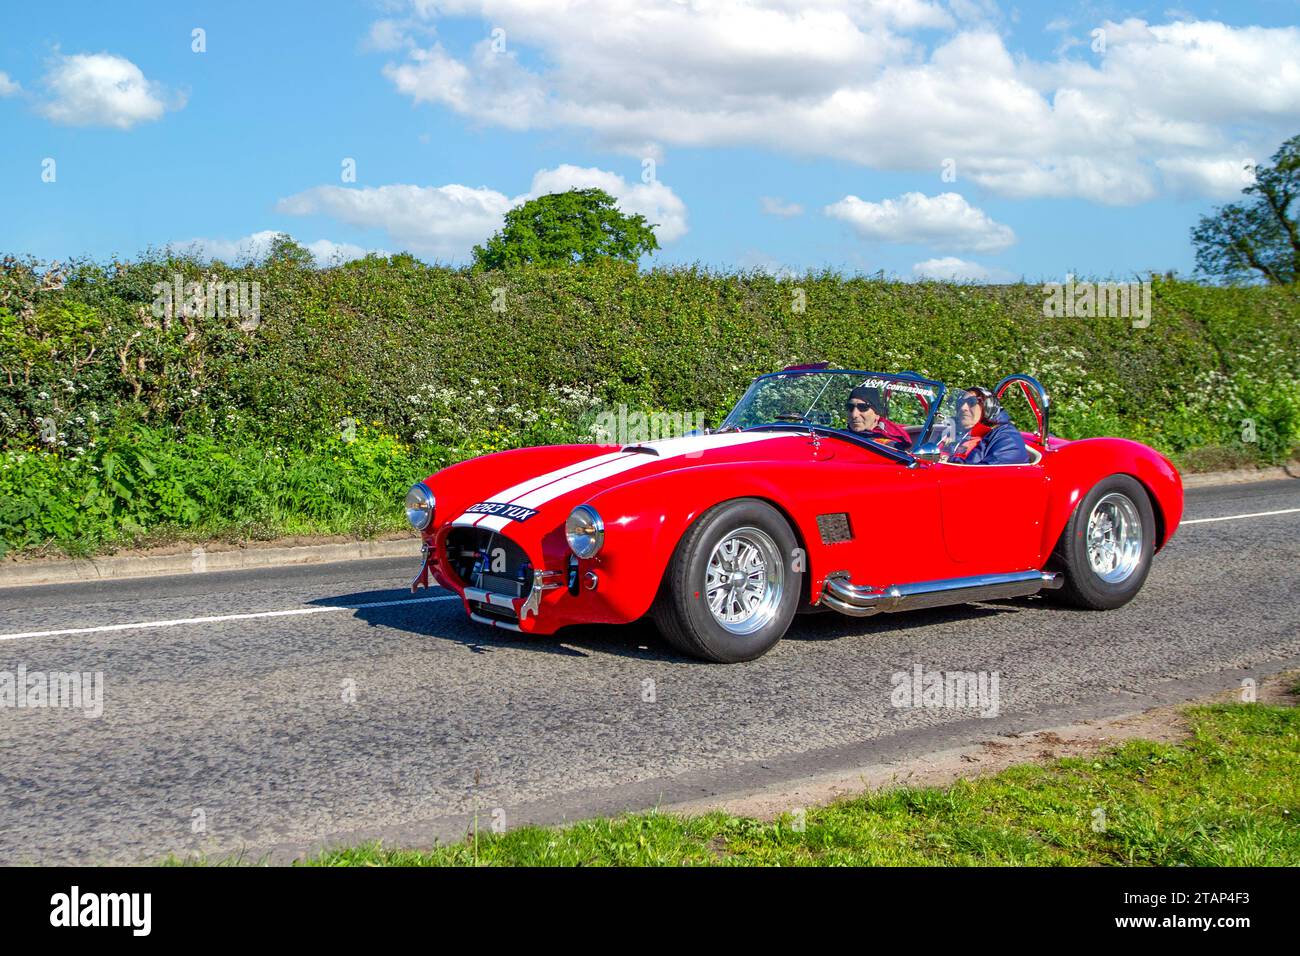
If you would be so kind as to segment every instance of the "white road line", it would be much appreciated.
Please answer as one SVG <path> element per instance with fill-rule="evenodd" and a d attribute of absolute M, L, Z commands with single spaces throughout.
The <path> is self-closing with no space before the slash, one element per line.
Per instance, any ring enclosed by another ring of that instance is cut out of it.
<path fill-rule="evenodd" d="M 1286 514 L 1300 512 L 1300 508 L 1292 508 L 1273 511 L 1207 518 L 1180 521 L 1180 526 L 1240 519 Z"/>
<path fill-rule="evenodd" d="M 22 632 L 0 635 L 0 641 L 29 638 L 121 631 L 125 630 L 158 628 L 190 624 L 198 624 L 272 617 L 291 616 L 366 609 L 461 599 L 455 595 L 435 596 L 343 606 L 318 607 L 157 621 L 135 622 L 120 624 L 57 630 Z"/>

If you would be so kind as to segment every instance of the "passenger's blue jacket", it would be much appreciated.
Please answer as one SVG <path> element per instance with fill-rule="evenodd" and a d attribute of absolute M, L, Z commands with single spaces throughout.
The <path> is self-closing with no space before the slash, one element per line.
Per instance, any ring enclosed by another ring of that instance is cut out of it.
<path fill-rule="evenodd" d="M 1002 410 L 994 424 L 975 447 L 961 461 L 966 464 L 1014 464 L 1029 463 L 1030 455 L 1022 435 L 1011 422 L 1007 412 Z"/>

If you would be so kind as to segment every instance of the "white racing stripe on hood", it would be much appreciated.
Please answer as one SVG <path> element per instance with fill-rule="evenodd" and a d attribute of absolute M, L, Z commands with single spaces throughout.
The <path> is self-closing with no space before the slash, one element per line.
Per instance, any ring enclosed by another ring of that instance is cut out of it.
<path fill-rule="evenodd" d="M 578 465 L 563 468 L 515 486 L 484 500 L 509 503 L 534 509 L 580 488 L 622 473 L 669 459 L 698 455 L 710 450 L 725 448 L 783 437 L 789 437 L 789 433 L 771 432 L 744 432 L 667 439 L 637 444 L 654 448 L 659 455 L 652 455 L 641 452 L 619 452 L 586 460 Z M 502 532 L 512 521 L 507 518 L 464 513 L 452 523 L 458 526 L 471 526 Z"/>
<path fill-rule="evenodd" d="M 620 450 L 580 461 L 534 478 L 528 479 L 499 493 L 490 501 L 510 502 L 549 483 L 628 456 Z"/>
<path fill-rule="evenodd" d="M 620 450 L 586 459 L 524 481 L 508 488 L 493 497 L 483 499 L 487 501 L 507 503 L 520 496 L 550 483 L 613 461 L 620 460 L 630 456 Z M 453 522 L 453 526 L 474 526 L 489 516 L 481 514 L 464 513 Z"/>

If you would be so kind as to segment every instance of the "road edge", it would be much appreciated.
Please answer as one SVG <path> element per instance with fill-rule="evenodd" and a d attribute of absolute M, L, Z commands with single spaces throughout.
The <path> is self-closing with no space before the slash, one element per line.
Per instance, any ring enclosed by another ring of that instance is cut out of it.
<path fill-rule="evenodd" d="M 0 588 L 146 577 L 259 568 L 268 568 L 369 559 L 408 557 L 418 563 L 421 546 L 421 539 L 362 541 L 310 546 L 253 548 L 206 552 L 197 546 L 193 552 L 167 555 L 106 557 L 76 560 L 35 560 L 15 563 L 10 567 L 0 568 Z"/>
<path fill-rule="evenodd" d="M 1183 488 L 1190 488 L 1247 483 L 1292 478 L 1300 478 L 1300 460 L 1293 460 L 1282 465 L 1263 468 L 1247 468 L 1218 472 L 1196 473 L 1182 476 Z"/>

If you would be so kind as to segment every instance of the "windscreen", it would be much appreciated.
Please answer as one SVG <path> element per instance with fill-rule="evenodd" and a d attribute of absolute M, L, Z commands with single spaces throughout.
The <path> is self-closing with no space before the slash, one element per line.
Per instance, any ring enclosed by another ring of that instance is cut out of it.
<path fill-rule="evenodd" d="M 843 431 L 902 450 L 918 445 L 943 387 L 937 382 L 870 372 L 817 370 L 783 372 L 761 377 L 754 382 L 721 427 L 743 429 L 761 425 L 780 423 L 808 424 Z"/>

